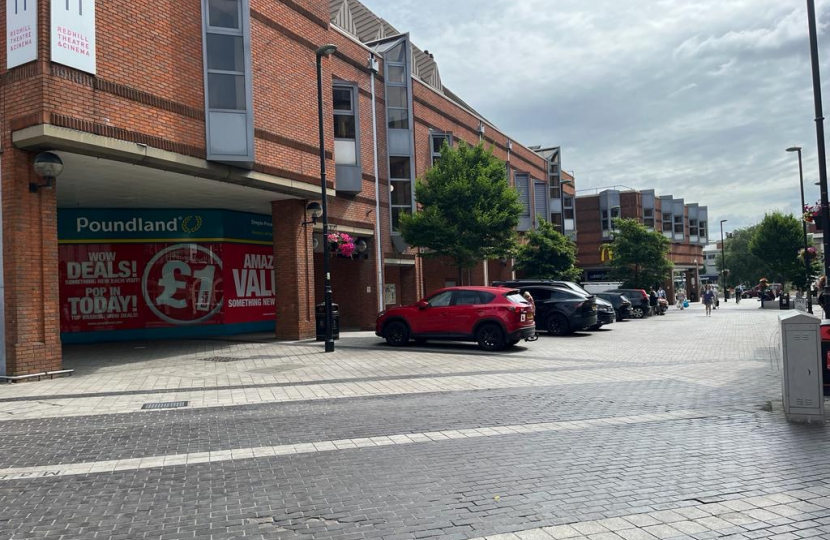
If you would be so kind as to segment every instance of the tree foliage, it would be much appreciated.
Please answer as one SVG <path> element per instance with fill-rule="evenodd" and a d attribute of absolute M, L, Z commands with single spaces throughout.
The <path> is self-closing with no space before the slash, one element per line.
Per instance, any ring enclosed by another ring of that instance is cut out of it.
<path fill-rule="evenodd" d="M 761 223 L 757 225 L 753 236 L 749 243 L 749 252 L 764 263 L 764 267 L 772 274 L 767 277 L 778 282 L 795 281 L 804 274 L 803 262 L 798 259 L 798 252 L 803 246 L 802 226 L 798 219 L 790 215 L 786 215 L 777 211 L 770 214 L 766 214 Z M 727 259 L 727 267 L 732 263 Z"/>
<path fill-rule="evenodd" d="M 482 145 L 470 146 L 460 142 L 455 149 L 445 143 L 441 151 L 441 157 L 416 184 L 416 199 L 421 208 L 418 213 L 400 215 L 400 231 L 407 244 L 428 249 L 424 256 L 435 257 L 445 256 L 453 259 L 459 271 L 459 283 L 463 269 L 471 268 L 483 260 L 510 256 L 516 245 L 516 228 L 523 208 L 516 191 L 509 186 L 506 176 L 505 164 Z"/>
<path fill-rule="evenodd" d="M 763 277 L 768 277 L 769 271 L 764 260 L 753 254 L 750 249 L 750 244 L 759 226 L 755 225 L 733 231 L 731 236 L 725 240 L 724 251 L 717 254 L 716 263 L 719 274 L 724 270 L 723 253 L 726 257 L 726 266 L 730 271 L 728 282 L 733 285 L 742 284 L 752 287 Z"/>
<path fill-rule="evenodd" d="M 623 282 L 625 288 L 646 288 L 663 282 L 671 278 L 673 265 L 669 257 L 670 249 L 670 241 L 657 231 L 651 231 L 634 219 L 619 219 L 614 221 L 615 232 L 613 241 L 611 245 L 612 259 L 610 264 L 612 268 L 612 278 Z"/>
<path fill-rule="evenodd" d="M 516 259 L 516 269 L 524 271 L 528 278 L 575 281 L 579 279 L 581 271 L 574 266 L 576 262 L 576 247 L 572 241 L 562 234 L 548 221 L 541 219 L 538 229 L 527 234 L 527 243 L 518 248 Z"/>

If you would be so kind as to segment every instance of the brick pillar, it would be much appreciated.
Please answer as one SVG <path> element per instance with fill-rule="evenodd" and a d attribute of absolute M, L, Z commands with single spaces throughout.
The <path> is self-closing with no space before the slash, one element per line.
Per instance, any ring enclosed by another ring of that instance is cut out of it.
<path fill-rule="evenodd" d="M 29 183 L 44 183 L 33 171 L 34 153 L 8 148 L 2 159 L 3 247 L 3 269 L 5 277 L 5 328 L 7 374 L 22 375 L 61 369 L 62 359 L 60 333 L 56 189 L 42 189 L 37 193 L 29 193 Z"/>
<path fill-rule="evenodd" d="M 418 279 L 420 276 L 417 266 L 401 267 L 400 273 L 401 279 L 401 285 L 398 293 L 399 297 L 399 304 L 406 305 L 412 304 L 421 299 L 420 290 L 420 286 Z"/>
<path fill-rule="evenodd" d="M 272 201 L 272 212 L 274 239 L 275 292 L 277 301 L 276 338 L 293 340 L 312 338 L 315 334 L 315 324 L 314 307 L 315 303 L 312 226 L 304 227 L 301 223 L 306 220 L 305 209 L 308 201 L 300 200 Z"/>

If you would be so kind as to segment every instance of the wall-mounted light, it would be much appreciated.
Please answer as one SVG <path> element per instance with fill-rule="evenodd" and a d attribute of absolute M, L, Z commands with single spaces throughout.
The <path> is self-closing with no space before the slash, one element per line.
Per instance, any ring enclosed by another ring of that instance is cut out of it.
<path fill-rule="evenodd" d="M 313 249 L 317 249 L 319 245 L 319 241 L 316 235 L 313 238 Z"/>
<path fill-rule="evenodd" d="M 303 227 L 309 224 L 316 225 L 317 221 L 322 215 L 322 206 L 317 202 L 310 202 L 306 207 L 305 212 L 307 216 L 310 215 L 312 220 L 302 222 Z"/>
<path fill-rule="evenodd" d="M 358 238 L 356 242 L 355 243 L 355 248 L 357 252 L 357 253 L 361 254 L 365 252 L 367 250 L 368 246 L 367 242 L 362 238 Z"/>
<path fill-rule="evenodd" d="M 44 179 L 45 183 L 41 184 L 29 183 L 29 191 L 36 194 L 41 188 L 52 189 L 54 180 L 62 173 L 64 166 L 60 157 L 52 152 L 42 152 L 35 157 L 33 167 L 36 174 Z"/>

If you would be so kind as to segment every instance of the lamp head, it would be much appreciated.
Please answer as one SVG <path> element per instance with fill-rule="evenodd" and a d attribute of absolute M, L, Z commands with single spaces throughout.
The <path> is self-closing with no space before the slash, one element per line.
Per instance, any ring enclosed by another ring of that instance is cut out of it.
<path fill-rule="evenodd" d="M 317 57 L 321 57 L 325 56 L 327 57 L 337 51 L 337 46 L 333 44 L 325 44 L 318 48 L 315 52 Z"/>
<path fill-rule="evenodd" d="M 322 216 L 322 206 L 317 202 L 310 202 L 306 208 L 306 212 L 310 214 L 312 218 L 316 220 Z"/>
<path fill-rule="evenodd" d="M 802 147 L 794 146 L 793 147 L 787 148 L 786 151 L 789 152 L 800 152 Z"/>
<path fill-rule="evenodd" d="M 362 253 L 366 251 L 368 247 L 367 243 L 364 239 L 360 238 L 355 242 L 355 248 L 358 253 Z"/>
<path fill-rule="evenodd" d="M 64 166 L 60 157 L 52 152 L 42 152 L 35 157 L 33 167 L 36 173 L 41 177 L 48 180 L 55 179 L 62 173 Z"/>

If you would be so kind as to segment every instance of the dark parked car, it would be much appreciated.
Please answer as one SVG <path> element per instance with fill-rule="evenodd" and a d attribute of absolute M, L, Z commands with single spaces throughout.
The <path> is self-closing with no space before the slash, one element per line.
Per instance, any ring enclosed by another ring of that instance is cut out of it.
<path fill-rule="evenodd" d="M 631 317 L 631 311 L 632 305 L 628 298 L 623 293 L 609 292 L 595 293 L 598 298 L 605 300 L 611 303 L 616 313 L 617 320 L 622 320 Z"/>
<path fill-rule="evenodd" d="M 599 330 L 602 326 L 614 323 L 617 319 L 615 310 L 612 304 L 606 300 L 596 297 L 598 320 L 597 324 L 591 327 L 592 330 Z"/>
<path fill-rule="evenodd" d="M 546 285 L 527 285 L 523 282 L 517 287 L 522 293 L 528 292 L 534 300 L 536 307 L 536 325 L 553 335 L 566 335 L 576 331 L 593 327 L 598 324 L 598 317 L 596 301 L 594 295 L 586 296 L 566 288 Z"/>
<path fill-rule="evenodd" d="M 482 350 L 497 351 L 509 345 L 514 345 L 522 339 L 535 339 L 536 331 L 532 307 L 515 288 L 473 287 L 453 287 L 439 290 L 414 305 L 391 308 L 379 313 L 376 323 L 376 335 L 385 339 L 390 345 L 399 346 L 407 344 L 411 338 L 417 341 L 437 340 L 476 341 Z"/>
<path fill-rule="evenodd" d="M 650 314 L 650 305 L 648 293 L 643 289 L 615 289 L 617 290 L 607 291 L 607 292 L 624 294 L 628 298 L 631 303 L 631 316 L 636 319 L 644 318 Z"/>

